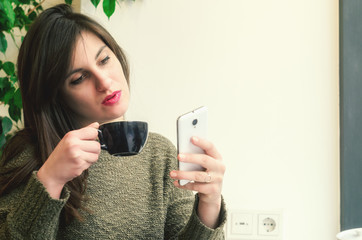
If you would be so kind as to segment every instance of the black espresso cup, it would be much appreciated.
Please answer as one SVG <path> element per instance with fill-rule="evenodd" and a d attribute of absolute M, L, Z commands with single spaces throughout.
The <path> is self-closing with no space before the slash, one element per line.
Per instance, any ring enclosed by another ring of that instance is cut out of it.
<path fill-rule="evenodd" d="M 100 125 L 98 132 L 98 136 L 102 149 L 107 150 L 111 155 L 118 156 L 126 156 L 135 155 L 139 153 L 143 148 L 146 142 L 148 135 L 148 125 L 146 122 L 138 121 L 120 121 L 116 122 L 112 122 Z"/>

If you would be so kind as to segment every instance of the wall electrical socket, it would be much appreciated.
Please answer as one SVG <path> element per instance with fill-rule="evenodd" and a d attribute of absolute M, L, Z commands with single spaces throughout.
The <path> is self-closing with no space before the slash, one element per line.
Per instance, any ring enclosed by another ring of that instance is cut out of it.
<path fill-rule="evenodd" d="M 226 228 L 226 240 L 231 240 L 282 240 L 282 211 L 280 210 L 269 211 L 261 210 L 244 210 L 228 209 L 228 222 Z"/>
<path fill-rule="evenodd" d="M 281 221 L 279 220 L 280 216 L 279 214 L 259 214 L 258 217 L 258 233 L 259 235 L 272 236 L 276 236 L 279 234 L 279 230 Z"/>
<path fill-rule="evenodd" d="M 252 213 L 242 212 L 232 212 L 231 215 L 231 234 L 242 235 L 250 235 L 252 234 L 253 226 L 253 215 Z"/>

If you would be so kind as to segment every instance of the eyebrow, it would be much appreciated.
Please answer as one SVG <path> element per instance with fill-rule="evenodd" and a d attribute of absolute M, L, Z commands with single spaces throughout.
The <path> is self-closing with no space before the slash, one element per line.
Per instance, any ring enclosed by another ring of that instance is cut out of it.
<path fill-rule="evenodd" d="M 103 49 L 107 47 L 106 45 L 105 45 L 101 47 L 98 51 L 95 57 L 95 61 L 97 59 L 103 50 Z"/>
<path fill-rule="evenodd" d="M 66 79 L 70 77 L 71 75 L 75 73 L 83 70 L 83 68 L 79 68 L 75 69 L 70 72 L 66 75 Z M 101 47 L 96 54 L 94 59 L 96 60 L 99 56 L 103 50 L 103 49 L 107 47 L 106 45 L 105 45 Z"/>

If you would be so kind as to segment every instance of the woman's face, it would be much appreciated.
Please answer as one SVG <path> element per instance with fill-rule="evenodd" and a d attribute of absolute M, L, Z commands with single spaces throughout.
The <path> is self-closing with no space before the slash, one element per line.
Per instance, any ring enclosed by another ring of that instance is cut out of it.
<path fill-rule="evenodd" d="M 104 42 L 95 35 L 89 32 L 82 32 L 76 43 L 70 72 L 67 75 L 63 91 L 65 100 L 67 104 L 76 114 L 82 126 L 85 126 L 96 121 L 100 123 L 121 119 L 127 110 L 129 103 L 129 88 L 120 63 L 115 54 L 106 46 Z"/>

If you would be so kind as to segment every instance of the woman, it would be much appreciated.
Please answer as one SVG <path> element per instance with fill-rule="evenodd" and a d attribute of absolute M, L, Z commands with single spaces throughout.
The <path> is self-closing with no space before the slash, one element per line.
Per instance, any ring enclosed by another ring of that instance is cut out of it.
<path fill-rule="evenodd" d="M 212 144 L 206 140 L 193 138 L 192 142 L 205 150 L 205 154 L 201 155 L 184 154 L 177 157 L 180 161 L 200 163 L 208 172 L 187 172 L 177 171 L 176 151 L 170 141 L 155 133 L 150 133 L 146 145 L 138 155 L 125 157 L 116 157 L 101 149 L 97 139 L 99 123 L 122 120 L 128 108 L 129 96 L 129 70 L 125 55 L 110 34 L 96 22 L 81 14 L 73 13 L 68 5 L 58 5 L 44 11 L 33 24 L 29 30 L 21 46 L 18 59 L 18 74 L 23 101 L 24 118 L 25 128 L 20 131 L 7 143 L 2 155 L 0 177 L 0 239 L 186 239 L 223 239 L 223 229 L 226 219 L 225 207 L 221 196 L 222 180 L 225 169 L 220 155 Z M 178 179 L 186 179 L 194 181 L 182 187 L 178 184 Z M 198 191 L 195 197 L 191 191 Z"/>

